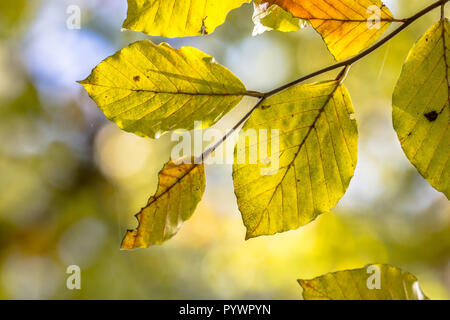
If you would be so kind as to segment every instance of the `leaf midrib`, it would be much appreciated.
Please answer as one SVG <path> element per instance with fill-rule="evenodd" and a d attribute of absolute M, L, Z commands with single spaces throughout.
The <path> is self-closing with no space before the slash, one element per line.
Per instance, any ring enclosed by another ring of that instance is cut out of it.
<path fill-rule="evenodd" d="M 278 189 L 282 184 L 289 170 L 290 170 L 296 159 L 310 135 L 320 117 L 341 84 L 339 81 L 327 99 L 309 128 L 309 129 L 302 141 L 298 146 L 298 149 L 295 154 L 292 161 L 286 167 L 286 169 L 280 181 L 277 185 L 273 190 L 271 197 L 268 202 L 265 210 L 269 210 L 266 208 L 269 207 Z M 249 234 L 253 234 L 260 224 L 264 215 L 262 213 L 260 220 Z"/>
<path fill-rule="evenodd" d="M 239 97 L 246 96 L 251 96 L 253 97 L 257 95 L 257 93 L 253 93 L 248 91 L 243 92 L 229 93 L 209 93 L 203 92 L 199 93 L 187 92 L 164 91 L 160 91 L 145 89 L 140 89 L 124 88 L 120 87 L 103 85 L 99 84 L 84 82 L 78 82 L 81 84 L 85 85 L 89 85 L 107 88 L 112 89 L 122 90 L 126 90 L 136 92 L 146 92 L 158 94 L 170 94 L 179 95 L 202 96 L 241 96 Z"/>
<path fill-rule="evenodd" d="M 443 48 L 443 52 L 445 67 L 446 76 L 448 92 L 448 97 L 446 98 L 450 99 L 450 77 L 448 69 L 449 69 L 449 65 L 447 59 L 447 47 L 446 40 L 447 26 L 448 18 L 443 18 L 445 19 L 441 19 L 442 23 L 442 28 Z M 449 103 L 446 103 L 440 111 L 439 113 L 442 113 L 445 108 L 445 107 L 449 105 Z"/>

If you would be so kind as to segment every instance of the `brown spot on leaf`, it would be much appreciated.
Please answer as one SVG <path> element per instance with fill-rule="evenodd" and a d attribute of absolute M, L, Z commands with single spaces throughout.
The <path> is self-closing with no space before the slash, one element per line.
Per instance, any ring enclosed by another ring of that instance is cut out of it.
<path fill-rule="evenodd" d="M 133 80 L 136 82 L 140 81 L 140 77 L 141 76 L 137 75 L 133 77 Z"/>
<path fill-rule="evenodd" d="M 262 109 L 260 110 L 265 110 L 271 107 L 271 106 L 266 105 L 262 105 L 260 108 Z"/>
<path fill-rule="evenodd" d="M 433 122 L 438 118 L 439 114 L 435 111 L 430 111 L 432 112 L 429 112 L 423 115 L 427 118 L 427 119 L 429 122 Z"/>

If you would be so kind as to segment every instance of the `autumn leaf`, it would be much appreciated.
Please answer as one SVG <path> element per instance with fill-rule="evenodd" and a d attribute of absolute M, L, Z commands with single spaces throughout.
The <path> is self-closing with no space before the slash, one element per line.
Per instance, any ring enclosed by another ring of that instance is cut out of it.
<path fill-rule="evenodd" d="M 263 0 L 254 0 L 254 8 L 253 21 L 255 25 L 253 35 L 263 34 L 266 31 L 275 30 L 285 32 L 291 32 L 299 30 L 306 26 L 306 21 L 295 17 L 290 13 L 275 4 L 271 5 Z"/>
<path fill-rule="evenodd" d="M 176 129 L 186 129 L 190 130 L 194 128 L 194 121 L 202 121 L 204 129 L 211 126 L 241 101 L 243 95 L 247 94 L 244 85 L 227 69 L 216 63 L 213 58 L 192 47 L 184 47 L 178 50 L 170 47 L 167 43 L 156 45 L 149 41 L 140 41 L 132 44 L 100 63 L 86 80 L 80 82 L 108 119 L 112 120 L 122 129 L 141 136 L 153 138 L 165 132 Z"/>
<path fill-rule="evenodd" d="M 342 60 L 358 53 L 372 44 L 386 31 L 390 24 L 394 20 L 390 11 L 380 0 L 262 0 L 271 5 L 275 4 L 288 11 L 295 17 L 306 20 L 309 20 L 318 33 L 322 36 L 330 51 L 337 60 Z M 368 21 L 374 21 L 373 16 L 375 12 L 373 9 L 379 10 L 379 26 Z"/>
<path fill-rule="evenodd" d="M 303 298 L 306 300 L 429 300 L 420 288 L 417 278 L 410 274 L 390 265 L 378 264 L 373 264 L 360 269 L 341 271 L 333 273 L 329 273 L 311 280 L 297 280 L 303 289 Z"/>
<path fill-rule="evenodd" d="M 403 149 L 407 157 L 425 179 L 435 188 L 450 198 L 450 173 L 448 160 L 450 151 L 449 113 L 450 81 L 450 48 L 449 23 L 448 19 L 443 19 L 437 23 L 415 44 L 408 56 L 393 95 L 393 123 Z"/>
<path fill-rule="evenodd" d="M 128 11 L 126 20 L 124 21 L 123 28 L 146 33 L 151 36 L 174 37 L 178 37 L 193 36 L 211 33 L 220 25 L 224 23 L 228 12 L 241 6 L 242 4 L 250 2 L 250 0 L 195 0 L 189 1 L 167 0 L 128 0 Z"/>
<path fill-rule="evenodd" d="M 258 153 L 257 164 L 239 164 L 238 154 L 245 154 L 248 161 L 254 146 L 247 143 L 237 145 L 233 170 L 234 186 L 240 212 L 247 230 L 247 238 L 278 233 L 298 228 L 312 221 L 320 214 L 335 206 L 346 190 L 355 170 L 357 159 L 357 141 L 358 137 L 356 121 L 352 119 L 354 110 L 347 91 L 339 80 L 314 84 L 294 86 L 268 99 L 255 110 L 243 128 L 244 132 L 248 129 L 255 129 L 260 137 L 259 129 L 279 129 L 278 135 L 260 139 L 259 143 L 270 145 L 273 138 L 279 139 L 279 149 L 275 156 L 279 158 L 279 169 L 261 174 L 263 169 L 268 167 L 267 161 Z"/>
<path fill-rule="evenodd" d="M 161 244 L 174 236 L 178 231 L 182 223 L 191 217 L 202 197 L 205 189 L 205 176 L 203 164 L 195 164 L 194 158 L 188 164 L 181 163 L 177 164 L 172 161 L 166 164 L 159 174 L 159 184 L 156 193 L 149 199 L 148 203 L 136 216 L 138 220 L 139 224 L 137 229 L 128 231 L 122 243 L 122 249 L 145 248 L 155 244 Z"/>

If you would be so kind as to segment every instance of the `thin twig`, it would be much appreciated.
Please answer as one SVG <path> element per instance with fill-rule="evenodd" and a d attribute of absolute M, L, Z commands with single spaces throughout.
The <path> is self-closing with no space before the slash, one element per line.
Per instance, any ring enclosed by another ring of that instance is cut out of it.
<path fill-rule="evenodd" d="M 206 158 L 213 152 L 223 143 L 248 119 L 255 109 L 259 107 L 266 98 L 262 96 L 258 101 L 256 105 L 245 115 L 239 121 L 239 122 L 234 125 L 232 129 L 231 129 L 223 136 L 221 140 L 218 141 L 215 145 L 208 149 L 203 152 L 201 156 L 203 160 Z"/>

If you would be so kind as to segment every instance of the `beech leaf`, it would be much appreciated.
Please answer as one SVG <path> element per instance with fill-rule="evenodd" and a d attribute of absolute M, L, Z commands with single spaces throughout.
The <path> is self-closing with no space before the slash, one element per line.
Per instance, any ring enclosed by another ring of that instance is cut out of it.
<path fill-rule="evenodd" d="M 289 12 L 295 17 L 310 21 L 312 25 L 322 37 L 330 51 L 337 60 L 342 60 L 358 53 L 372 44 L 384 33 L 394 19 L 388 8 L 379 0 L 262 0 L 270 5 L 275 4 Z"/>
<path fill-rule="evenodd" d="M 241 6 L 242 4 L 250 2 L 250 0 L 179 0 L 128 0 L 128 11 L 126 20 L 124 21 L 123 28 L 145 33 L 152 36 L 173 37 L 178 37 L 193 36 L 211 33 L 220 25 L 224 23 L 228 12 Z"/>
<path fill-rule="evenodd" d="M 254 8 L 253 21 L 255 25 L 253 35 L 261 34 L 267 31 L 275 30 L 283 32 L 291 32 L 299 30 L 306 26 L 306 21 L 295 17 L 289 12 L 286 11 L 277 5 L 275 4 L 270 5 L 269 3 L 264 0 L 254 0 Z"/>
<path fill-rule="evenodd" d="M 303 289 L 303 298 L 306 300 L 429 300 L 421 289 L 416 277 L 411 274 L 393 266 L 382 264 L 373 264 L 360 269 L 347 270 L 330 273 L 324 275 L 310 280 L 297 280 Z"/>
<path fill-rule="evenodd" d="M 144 248 L 156 244 L 161 244 L 174 236 L 178 231 L 182 223 L 190 218 L 194 212 L 203 195 L 205 188 L 205 173 L 203 164 L 195 164 L 193 158 L 190 164 L 176 164 L 172 161 L 168 162 L 160 172 L 158 188 L 155 194 L 149 199 L 148 204 L 135 216 L 138 220 L 139 224 L 137 229 L 128 231 L 122 243 L 122 249 Z"/>
<path fill-rule="evenodd" d="M 358 137 L 356 121 L 352 117 L 354 110 L 347 91 L 339 80 L 320 83 L 294 86 L 268 99 L 255 110 L 243 128 L 244 132 L 249 129 L 257 130 L 259 144 L 267 144 L 268 154 L 272 153 L 272 139 L 278 138 L 278 150 L 271 158 L 278 157 L 279 168 L 274 168 L 273 172 L 266 172 L 262 175 L 262 169 L 271 167 L 259 152 L 257 164 L 239 164 L 238 154 L 245 154 L 248 160 L 254 146 L 249 143 L 240 144 L 236 147 L 233 171 L 234 186 L 240 212 L 247 230 L 247 238 L 278 233 L 298 228 L 312 221 L 320 214 L 334 207 L 345 192 L 354 173 L 357 160 L 357 143 Z M 261 138 L 260 129 L 278 129 L 279 135 Z"/>
<path fill-rule="evenodd" d="M 450 173 L 448 160 L 450 155 L 450 133 L 448 129 L 450 120 L 449 104 L 450 90 L 450 29 L 448 19 L 443 19 L 437 23 L 421 37 L 409 53 L 393 95 L 393 124 L 404 151 L 407 157 L 425 179 L 435 188 L 450 198 Z"/>
<path fill-rule="evenodd" d="M 192 47 L 184 47 L 180 49 L 175 49 L 164 43 L 156 45 L 149 41 L 145 40 L 133 43 L 100 63 L 86 80 L 80 82 L 108 119 L 112 120 L 122 129 L 141 136 L 153 138 L 167 131 L 178 129 L 194 129 L 194 121 L 202 121 L 203 128 L 209 127 L 215 123 L 224 115 L 240 102 L 246 90 L 242 82 L 227 69 L 216 63 L 212 57 Z"/>

